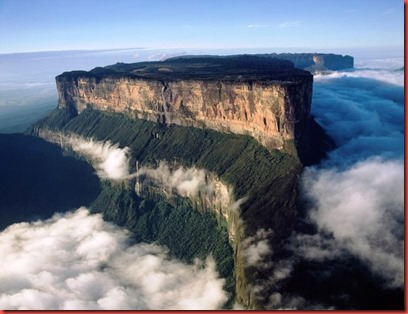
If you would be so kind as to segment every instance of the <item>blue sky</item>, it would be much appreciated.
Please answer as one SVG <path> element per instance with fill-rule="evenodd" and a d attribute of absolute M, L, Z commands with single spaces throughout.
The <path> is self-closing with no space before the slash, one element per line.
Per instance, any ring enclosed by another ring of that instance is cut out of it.
<path fill-rule="evenodd" d="M 403 48 L 403 0 L 224 0 L 51 0 L 0 0 L 0 53 L 60 50 L 130 48 L 138 47 L 161 48 L 287 48 L 331 49 L 336 48 Z"/>

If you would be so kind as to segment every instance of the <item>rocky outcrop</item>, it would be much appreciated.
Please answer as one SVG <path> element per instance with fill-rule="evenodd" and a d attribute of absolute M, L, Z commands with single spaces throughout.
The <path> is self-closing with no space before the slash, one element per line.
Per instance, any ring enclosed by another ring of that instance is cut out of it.
<path fill-rule="evenodd" d="M 268 69 L 271 62 L 262 57 L 252 58 L 246 64 L 234 63 L 234 57 L 228 58 L 209 58 L 204 61 L 198 58 L 149 63 L 144 63 L 138 67 L 133 65 L 124 72 L 111 67 L 106 69 L 106 74 L 101 70 L 86 72 L 65 73 L 57 77 L 57 84 L 60 108 L 69 108 L 81 113 L 85 108 L 90 107 L 100 110 L 126 113 L 132 117 L 153 121 L 168 125 L 172 124 L 202 128 L 208 128 L 218 131 L 249 135 L 268 148 L 275 149 L 283 149 L 290 140 L 300 141 L 309 126 L 313 76 L 306 72 L 294 69 L 291 63 L 278 63 L 279 67 Z M 184 68 L 193 72 L 195 67 L 205 67 L 206 72 L 195 76 L 187 77 L 183 72 Z M 225 67 L 222 76 L 210 68 L 220 66 Z M 179 62 L 189 62 L 187 67 L 184 63 Z M 253 68 L 254 59 L 257 64 Z"/>

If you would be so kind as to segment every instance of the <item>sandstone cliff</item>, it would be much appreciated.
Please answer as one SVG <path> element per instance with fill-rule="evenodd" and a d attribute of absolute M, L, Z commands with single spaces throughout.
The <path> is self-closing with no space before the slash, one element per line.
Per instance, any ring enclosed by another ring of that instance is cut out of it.
<path fill-rule="evenodd" d="M 90 72 L 71 72 L 62 74 L 56 78 L 59 97 L 59 107 L 72 109 L 78 113 L 89 107 L 104 111 L 124 112 L 132 117 L 153 121 L 168 125 L 172 124 L 202 128 L 208 128 L 218 131 L 249 135 L 268 148 L 275 149 L 284 149 L 286 144 L 293 140 L 298 143 L 307 132 L 309 124 L 313 77 L 308 72 L 296 69 L 290 62 L 275 59 L 249 56 L 238 57 L 177 59 L 160 62 L 148 62 L 129 65 L 120 64 L 105 68 L 98 68 Z"/>

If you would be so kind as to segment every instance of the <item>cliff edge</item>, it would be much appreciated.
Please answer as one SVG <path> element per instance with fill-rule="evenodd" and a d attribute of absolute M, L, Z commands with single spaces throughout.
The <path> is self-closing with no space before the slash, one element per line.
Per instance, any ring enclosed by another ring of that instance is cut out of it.
<path fill-rule="evenodd" d="M 294 153 L 293 144 L 298 148 L 297 143 L 303 143 L 310 132 L 311 119 L 310 114 L 313 78 L 309 72 L 295 68 L 290 61 L 256 56 L 243 55 L 223 57 L 186 57 L 157 62 L 146 62 L 130 64 L 120 63 L 102 68 L 97 68 L 88 72 L 82 71 L 66 72 L 56 77 L 60 108 L 66 108 L 78 115 L 86 108 L 124 113 L 131 117 L 160 123 L 166 125 L 177 125 L 211 129 L 222 132 L 249 135 L 269 149 L 277 149 Z"/>

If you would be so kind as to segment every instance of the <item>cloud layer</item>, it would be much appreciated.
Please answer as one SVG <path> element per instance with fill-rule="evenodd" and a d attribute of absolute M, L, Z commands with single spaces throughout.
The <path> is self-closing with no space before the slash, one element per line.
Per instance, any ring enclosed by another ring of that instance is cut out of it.
<path fill-rule="evenodd" d="M 382 276 L 391 287 L 402 287 L 404 283 L 404 264 L 403 260 L 404 228 L 404 193 L 403 189 L 404 179 L 404 167 L 402 161 L 384 161 L 379 158 L 358 163 L 346 171 L 326 170 L 317 171 L 311 169 L 305 173 L 304 178 L 305 193 L 315 204 L 310 214 L 311 218 L 320 228 L 333 234 L 337 243 L 330 248 L 326 245 L 326 255 L 335 256 L 342 250 L 346 249 L 366 262 L 374 272 Z M 316 248 L 323 247 L 321 242 Z M 311 255 L 310 250 L 306 256 Z"/>
<path fill-rule="evenodd" d="M 404 107 L 403 72 L 390 70 L 386 71 L 387 75 L 383 75 L 384 70 L 373 71 L 369 70 L 360 70 L 353 72 L 339 72 L 325 77 L 321 76 L 316 78 L 313 100 L 313 113 L 317 119 L 334 139 L 339 147 L 332 153 L 326 163 L 331 163 L 331 166 L 348 165 L 375 156 L 381 156 L 387 159 L 398 159 L 402 157 L 403 153 L 404 119 Z M 391 82 L 398 82 L 398 84 L 390 83 Z"/>
<path fill-rule="evenodd" d="M 332 234 L 332 238 L 324 237 L 321 232 L 315 235 L 296 235 L 296 252 L 306 258 L 320 261 L 336 257 L 348 252 L 358 257 L 367 264 L 374 273 L 383 277 L 387 287 L 403 287 L 404 281 L 403 231 L 404 227 L 404 184 L 403 141 L 404 135 L 403 72 L 383 69 L 375 70 L 370 68 L 344 72 L 337 72 L 324 76 L 320 75 L 315 77 L 314 114 L 321 123 L 338 144 L 338 148 L 331 152 L 328 159 L 317 166 L 307 169 L 303 174 L 303 192 L 313 203 L 309 216 L 322 232 Z"/>
<path fill-rule="evenodd" d="M 9 227 L 0 234 L 0 253 L 3 257 L 0 261 L 0 308 L 25 310 L 32 309 L 78 310 L 83 309 L 104 310 L 167 309 L 190 310 L 195 309 L 208 310 L 220 308 L 228 299 L 223 289 L 224 279 L 218 278 L 213 260 L 209 257 L 205 262 L 197 260 L 193 266 L 169 259 L 166 249 L 153 244 L 143 244 L 129 245 L 128 232 L 102 220 L 101 215 L 90 215 L 87 209 L 81 207 L 76 212 L 62 215 L 57 215 L 46 221 L 16 224 Z"/>

